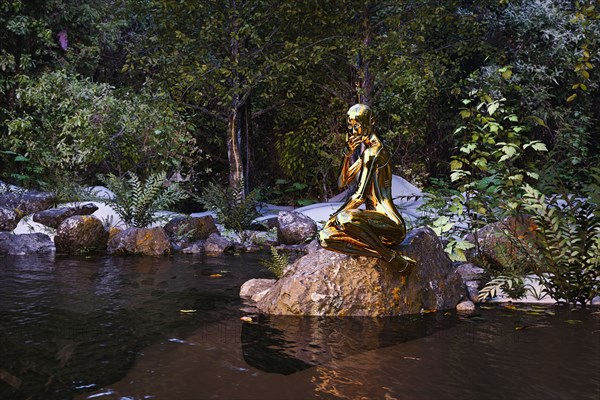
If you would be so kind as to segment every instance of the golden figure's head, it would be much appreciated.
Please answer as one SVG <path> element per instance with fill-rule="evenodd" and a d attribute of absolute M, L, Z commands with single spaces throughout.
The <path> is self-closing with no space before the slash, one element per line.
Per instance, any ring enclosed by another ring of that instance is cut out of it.
<path fill-rule="evenodd" d="M 370 134 L 372 129 L 373 121 L 374 120 L 373 115 L 371 108 L 367 105 L 363 104 L 356 104 L 349 109 L 347 113 L 348 117 L 348 128 L 351 132 L 353 136 L 365 136 Z"/>

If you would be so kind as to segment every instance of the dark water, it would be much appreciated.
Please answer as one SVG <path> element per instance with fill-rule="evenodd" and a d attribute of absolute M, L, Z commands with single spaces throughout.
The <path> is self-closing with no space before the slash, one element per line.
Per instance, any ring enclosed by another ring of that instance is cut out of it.
<path fill-rule="evenodd" d="M 234 256 L 209 258 L 189 257 L 165 258 L 124 258 L 0 257 L 0 399 L 310 399 L 600 399 L 600 310 L 523 306 L 518 308 L 488 307 L 471 316 L 442 313 L 383 319 L 260 317 L 245 309 L 238 296 L 239 287 L 246 279 L 269 276 L 258 263 L 258 256 Z M 240 316 L 253 316 L 252 323 L 240 321 Z"/>

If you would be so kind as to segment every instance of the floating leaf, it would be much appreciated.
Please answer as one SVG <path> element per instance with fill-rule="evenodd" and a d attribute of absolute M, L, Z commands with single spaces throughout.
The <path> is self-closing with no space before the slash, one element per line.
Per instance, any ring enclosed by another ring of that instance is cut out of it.
<path fill-rule="evenodd" d="M 244 316 L 240 318 L 241 321 L 248 322 L 253 322 L 253 321 L 252 317 L 248 316 Z"/>
<path fill-rule="evenodd" d="M 571 324 L 580 324 L 584 322 L 581 320 L 576 320 L 572 319 L 570 320 L 565 320 L 566 323 Z"/>
<path fill-rule="evenodd" d="M 209 277 L 214 278 L 218 278 L 223 276 L 223 274 L 217 273 L 209 275 Z"/>
<path fill-rule="evenodd" d="M 198 311 L 195 309 L 180 309 L 179 312 L 182 313 L 194 313 Z"/>

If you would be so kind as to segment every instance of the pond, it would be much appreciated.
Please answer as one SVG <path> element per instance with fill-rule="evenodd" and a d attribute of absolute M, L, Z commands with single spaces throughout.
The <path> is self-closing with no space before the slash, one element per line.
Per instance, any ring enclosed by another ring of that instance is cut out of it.
<path fill-rule="evenodd" d="M 253 314 L 238 297 L 239 286 L 249 278 L 270 277 L 259 263 L 260 255 L 215 257 L 121 258 L 29 257 L 0 257 L 0 399 L 455 399 L 508 398 L 531 399 L 600 399 L 600 310 L 529 306 L 488 306 L 467 317 L 448 312 L 389 318 L 312 318 L 266 317 Z M 251 322 L 240 321 L 240 317 L 253 317 Z"/>

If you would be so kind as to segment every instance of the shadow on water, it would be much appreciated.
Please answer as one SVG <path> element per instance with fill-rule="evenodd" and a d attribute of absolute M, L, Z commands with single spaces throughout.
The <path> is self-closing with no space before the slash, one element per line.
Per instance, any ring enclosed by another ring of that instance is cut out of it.
<path fill-rule="evenodd" d="M 363 352 L 390 346 L 431 335 L 440 330 L 451 328 L 459 322 L 459 318 L 451 314 L 434 313 L 423 315 L 413 315 L 389 318 L 357 318 L 353 317 L 335 318 L 278 316 L 262 317 L 256 324 L 243 324 L 241 338 L 244 360 L 253 367 L 266 372 L 288 375 L 318 365 L 326 365 L 335 360 L 343 359 Z"/>

